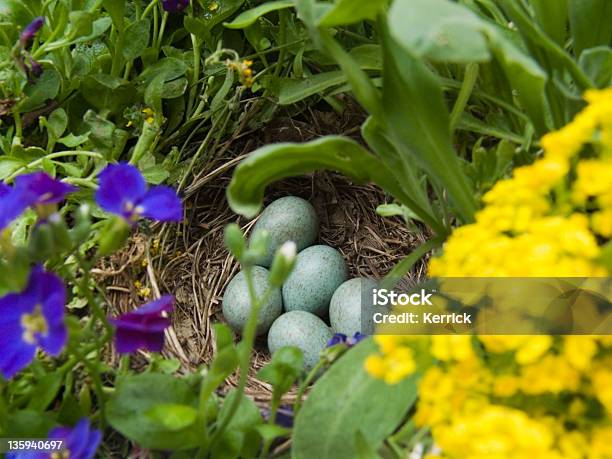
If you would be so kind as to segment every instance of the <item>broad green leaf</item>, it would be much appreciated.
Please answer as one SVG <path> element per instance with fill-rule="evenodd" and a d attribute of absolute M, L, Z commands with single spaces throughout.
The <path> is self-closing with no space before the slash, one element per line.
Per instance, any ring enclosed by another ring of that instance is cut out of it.
<path fill-rule="evenodd" d="M 245 0 L 225 0 L 218 2 L 219 8 L 215 11 L 206 15 L 204 19 L 205 23 L 206 32 L 209 34 L 213 27 L 221 23 L 237 11 L 241 7 Z"/>
<path fill-rule="evenodd" d="M 63 108 L 58 108 L 52 112 L 47 121 L 47 128 L 51 136 L 53 136 L 56 140 L 62 136 L 68 125 L 68 116 L 66 112 Z"/>
<path fill-rule="evenodd" d="M 147 19 L 142 19 L 129 24 L 125 31 L 124 42 L 122 52 L 123 58 L 129 61 L 140 57 L 148 46 L 150 37 L 150 21 Z"/>
<path fill-rule="evenodd" d="M 185 15 L 183 20 L 185 29 L 190 33 L 200 38 L 205 39 L 208 32 L 207 24 L 205 20 L 198 18 L 192 17 L 188 15 Z"/>
<path fill-rule="evenodd" d="M 282 143 L 267 145 L 250 154 L 236 169 L 227 191 L 227 197 L 231 208 L 236 212 L 249 218 L 255 217 L 262 207 L 265 188 L 271 183 L 286 178 L 305 174 L 320 170 L 334 170 L 342 173 L 359 183 L 373 182 L 399 199 L 405 195 L 387 168 L 376 158 L 352 139 L 335 136 L 328 136 L 305 144 Z"/>
<path fill-rule="evenodd" d="M 178 416 L 169 426 L 159 419 L 163 407 L 176 406 L 182 406 L 195 409 L 197 401 L 197 389 L 184 379 L 179 379 L 169 375 L 154 373 L 142 373 L 144 374 L 123 376 L 118 379 L 115 390 L 107 404 L 107 418 L 112 427 L 128 438 L 145 448 L 156 449 L 188 449 L 197 446 L 201 438 L 200 430 L 204 427 L 192 422 L 181 428 L 180 423 L 186 424 L 185 419 L 189 420 L 191 411 L 180 408 L 184 418 Z"/>
<path fill-rule="evenodd" d="M 44 375 L 41 379 L 37 381 L 31 394 L 28 409 L 35 410 L 41 412 L 45 411 L 50 404 L 55 400 L 63 384 L 64 375 L 58 372 L 54 373 L 49 373 Z"/>
<path fill-rule="evenodd" d="M 605 88 L 612 85 L 612 49 L 606 46 L 601 46 L 599 47 L 591 48 L 583 51 L 579 60 L 579 65 L 594 84 L 597 88 Z"/>
<path fill-rule="evenodd" d="M 530 0 L 535 14 L 535 18 L 545 33 L 555 42 L 561 46 L 565 45 L 567 32 L 568 10 L 568 0 Z"/>
<path fill-rule="evenodd" d="M 175 58 L 167 57 L 161 59 L 156 63 L 145 68 L 145 69 L 139 76 L 139 80 L 146 86 L 152 82 L 156 78 L 162 74 L 164 77 L 164 81 L 170 81 L 185 75 L 189 67 L 182 61 Z"/>
<path fill-rule="evenodd" d="M 389 27 L 393 36 L 399 43 L 419 56 L 424 56 L 433 61 L 466 63 L 476 61 L 487 61 L 491 58 L 486 39 L 481 32 L 482 26 L 482 20 L 474 13 L 467 8 L 453 2 L 445 0 L 412 0 L 394 2 L 389 13 Z"/>
<path fill-rule="evenodd" d="M 569 0 L 569 10 L 570 28 L 573 40 L 574 52 L 576 56 L 580 56 L 585 49 L 601 45 L 609 46 L 612 39 L 612 2 L 608 0 Z"/>
<path fill-rule="evenodd" d="M 382 70 L 383 65 L 382 60 L 382 51 L 380 45 L 367 44 L 356 47 L 350 50 L 349 54 L 359 65 L 363 70 Z"/>
<path fill-rule="evenodd" d="M 111 18 L 107 17 L 101 17 L 93 22 L 93 26 L 91 34 L 77 37 L 70 43 L 75 44 L 80 43 L 89 42 L 97 38 L 107 31 L 110 26 L 111 26 L 112 22 Z"/>
<path fill-rule="evenodd" d="M 404 48 L 397 45 L 386 32 L 383 37 L 384 63 L 383 104 L 384 108 L 384 125 L 389 134 L 390 140 L 401 148 L 400 152 L 409 154 L 412 159 L 417 162 L 440 187 L 448 191 L 449 197 L 463 222 L 472 222 L 476 208 L 476 203 L 468 180 L 461 168 L 451 140 L 449 114 L 439 80 L 427 67 L 423 61 Z"/>
<path fill-rule="evenodd" d="M 273 385 L 275 393 L 280 395 L 287 392 L 301 373 L 303 368 L 303 355 L 300 349 L 293 347 L 286 347 L 280 349 L 273 355 L 272 360 L 257 373 L 257 378 L 270 384 Z"/>
<path fill-rule="evenodd" d="M 92 13 L 84 11 L 71 11 L 69 15 L 70 21 L 70 29 L 68 35 L 68 39 L 71 40 L 78 37 L 90 35 L 93 31 L 93 26 L 94 16 Z"/>
<path fill-rule="evenodd" d="M 368 442 L 364 434 L 359 429 L 356 434 L 355 442 L 356 454 L 356 459 L 379 459 L 381 458 L 371 446 Z"/>
<path fill-rule="evenodd" d="M 35 83 L 26 87 L 25 92 L 26 98 L 17 106 L 21 112 L 29 112 L 44 105 L 47 101 L 55 98 L 58 94 L 60 88 L 61 78 L 58 72 L 54 68 L 49 68 L 44 70 L 43 74 L 35 81 Z"/>
<path fill-rule="evenodd" d="M 523 53 L 501 35 L 491 30 L 489 35 L 491 46 L 496 58 L 504 68 L 506 76 L 510 82 L 522 107 L 528 115 L 537 132 L 542 135 L 553 128 L 549 107 L 545 92 L 548 77 L 535 61 Z"/>
<path fill-rule="evenodd" d="M 0 156 L 0 180 L 3 180 L 10 176 L 17 170 L 21 167 L 25 166 L 26 162 L 20 159 L 6 156 Z"/>
<path fill-rule="evenodd" d="M 284 79 L 280 81 L 279 102 L 282 106 L 292 104 L 311 96 L 317 94 L 321 95 L 326 90 L 330 88 L 346 82 L 346 77 L 343 71 L 332 71 L 313 75 L 303 79 Z"/>
<path fill-rule="evenodd" d="M 224 419 L 227 414 L 234 400 L 237 396 L 241 396 L 239 407 L 237 411 L 225 430 L 224 430 L 219 439 L 212 447 L 211 455 L 213 459 L 233 459 L 246 456 L 240 452 L 248 445 L 246 444 L 250 434 L 254 434 L 256 427 L 262 423 L 260 411 L 251 399 L 233 390 L 227 395 L 220 411 L 218 419 Z"/>
<path fill-rule="evenodd" d="M 317 381 L 297 416 L 294 430 L 292 452 L 293 459 L 352 459 L 358 456 L 355 444 L 356 433 L 360 430 L 370 447 L 376 449 L 389 434 L 393 432 L 416 400 L 417 391 L 414 379 L 410 378 L 396 385 L 390 385 L 367 374 L 363 368 L 366 357 L 375 352 L 376 347 L 371 338 L 367 339 L 346 353 Z"/>
<path fill-rule="evenodd" d="M 231 29 L 243 29 L 253 24 L 261 17 L 273 11 L 289 8 L 294 6 L 294 0 L 279 0 L 264 3 L 253 8 L 245 11 L 238 15 L 233 21 L 224 23 L 224 26 Z"/>
<path fill-rule="evenodd" d="M 101 73 L 87 76 L 83 81 L 81 87 L 81 92 L 86 101 L 99 110 L 108 110 L 114 113 L 122 112 L 124 108 L 134 102 L 137 96 L 135 89 L 132 83 L 124 79 Z"/>
<path fill-rule="evenodd" d="M 405 193 L 410 199 L 402 199 L 403 204 L 421 221 L 425 222 L 438 233 L 445 232 L 443 225 L 433 212 L 425 183 L 419 179 L 421 172 L 418 168 L 416 162 L 412 159 L 407 151 L 400 152 L 402 146 L 391 141 L 382 126 L 371 116 L 362 126 L 362 136 L 369 146 L 382 160 L 393 174 Z"/>
<path fill-rule="evenodd" d="M 318 25 L 324 27 L 334 27 L 352 24 L 358 22 L 369 19 L 374 20 L 380 12 L 385 8 L 388 2 L 387 0 L 336 0 L 335 4 L 318 20 Z"/>
<path fill-rule="evenodd" d="M 89 139 L 89 133 L 77 136 L 71 133 L 66 136 L 59 139 L 57 142 L 68 147 L 73 148 L 83 144 Z"/>
<path fill-rule="evenodd" d="M 416 56 L 443 62 L 458 62 L 489 61 L 492 55 L 499 61 L 512 87 L 517 92 L 517 97 L 539 133 L 543 134 L 552 128 L 550 112 L 545 93 L 547 75 L 531 57 L 525 54 L 495 25 L 477 16 L 466 7 L 447 0 L 414 0 L 410 2 L 395 2 L 391 10 L 389 23 L 391 34 L 397 43 Z M 446 37 L 447 33 L 453 35 L 462 32 L 460 37 Z"/>
<path fill-rule="evenodd" d="M 153 422 L 165 429 L 173 432 L 182 430 L 192 425 L 196 421 L 197 415 L 197 410 L 191 406 L 179 404 L 159 404 L 154 406 L 144 414 Z"/>
<path fill-rule="evenodd" d="M 109 13 L 115 26 L 119 30 L 123 30 L 125 18 L 124 20 L 126 5 L 126 0 L 103 0 L 103 6 Z"/>

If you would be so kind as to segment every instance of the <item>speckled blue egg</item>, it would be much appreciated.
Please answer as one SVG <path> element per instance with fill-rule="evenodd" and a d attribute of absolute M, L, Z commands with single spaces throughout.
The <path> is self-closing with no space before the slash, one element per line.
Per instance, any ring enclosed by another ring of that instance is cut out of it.
<path fill-rule="evenodd" d="M 313 368 L 319 360 L 319 354 L 326 346 L 332 336 L 332 332 L 322 319 L 308 312 L 295 310 L 285 313 L 275 320 L 270 329 L 268 335 L 268 348 L 273 355 L 278 349 L 288 346 L 294 346 L 298 348 L 303 352 L 304 362 L 304 367 L 308 370 Z"/>
<path fill-rule="evenodd" d="M 357 332 L 366 333 L 362 326 L 362 311 L 366 310 L 366 314 L 373 309 L 373 289 L 377 288 L 377 282 L 371 279 L 365 278 L 354 278 L 343 283 L 334 293 L 330 303 L 329 316 L 332 329 L 335 333 L 342 333 L 348 336 L 352 336 Z"/>
<path fill-rule="evenodd" d="M 282 291 L 283 303 L 286 311 L 300 310 L 323 316 L 328 312 L 330 301 L 334 292 L 347 278 L 348 269 L 345 260 L 340 252 L 326 245 L 315 245 L 304 250 L 298 254 L 294 269 L 283 286 Z"/>
<path fill-rule="evenodd" d="M 295 241 L 298 252 L 313 244 L 316 240 L 318 232 L 318 219 L 314 207 L 307 201 L 298 197 L 288 196 L 274 201 L 265 208 L 253 229 L 253 234 L 264 229 L 268 232 L 269 242 L 266 254 L 257 264 L 266 267 L 270 267 L 276 250 L 286 241 Z"/>
<path fill-rule="evenodd" d="M 245 274 L 242 270 L 231 280 L 226 289 L 223 297 L 222 306 L 222 312 L 227 322 L 234 331 L 241 333 L 249 317 L 251 310 L 251 303 Z M 274 320 L 278 318 L 282 311 L 282 298 L 280 289 L 277 288 L 272 290 L 269 300 L 261 306 L 258 316 L 256 334 L 261 335 L 267 333 Z M 255 265 L 252 269 L 253 285 L 258 298 L 262 297 L 270 286 L 268 279 L 269 271 L 266 269 Z"/>

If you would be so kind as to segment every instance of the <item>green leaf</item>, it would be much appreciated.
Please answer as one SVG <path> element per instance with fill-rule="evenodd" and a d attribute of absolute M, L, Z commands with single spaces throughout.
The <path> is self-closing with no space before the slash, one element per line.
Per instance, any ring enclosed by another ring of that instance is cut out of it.
<path fill-rule="evenodd" d="M 561 46 L 565 45 L 567 31 L 568 9 L 567 0 L 530 0 L 534 11 L 536 20 L 540 25 L 544 32 L 555 42 Z"/>
<path fill-rule="evenodd" d="M 487 41 L 481 32 L 482 20 L 470 10 L 456 3 L 444 0 L 413 0 L 394 2 L 389 13 L 389 27 L 393 36 L 399 43 L 419 56 L 425 56 L 429 59 L 442 62 L 455 62 L 466 63 L 476 61 L 488 61 L 490 57 Z"/>
<path fill-rule="evenodd" d="M 115 26 L 119 30 L 123 30 L 124 27 L 126 2 L 125 0 L 103 0 L 103 6 L 109 13 Z"/>
<path fill-rule="evenodd" d="M 170 175 L 168 171 L 164 169 L 161 165 L 155 165 L 142 170 L 142 174 L 146 181 L 150 184 L 154 185 L 158 185 L 164 182 Z"/>
<path fill-rule="evenodd" d="M 50 134 L 53 138 L 58 139 L 62 136 L 68 125 L 68 116 L 66 112 L 63 108 L 58 108 L 52 112 L 47 121 L 47 128 Z"/>
<path fill-rule="evenodd" d="M 324 27 L 334 27 L 351 24 L 368 19 L 373 20 L 387 5 L 387 0 L 337 0 L 331 9 L 318 20 L 318 25 Z"/>
<path fill-rule="evenodd" d="M 37 382 L 32 392 L 28 408 L 34 410 L 41 412 L 46 410 L 49 405 L 55 400 L 63 384 L 64 376 L 58 372 L 56 373 L 50 373 L 46 374 L 39 380 Z"/>
<path fill-rule="evenodd" d="M 197 415 L 197 410 L 190 406 L 178 404 L 159 404 L 154 406 L 145 412 L 145 414 L 150 420 L 168 431 L 175 432 L 186 428 L 192 425 L 196 421 Z"/>
<path fill-rule="evenodd" d="M 161 59 L 153 65 L 147 66 L 143 72 L 138 76 L 143 85 L 147 86 L 156 78 L 163 75 L 164 81 L 170 81 L 185 75 L 188 69 L 187 64 L 177 58 L 167 57 Z"/>
<path fill-rule="evenodd" d="M 112 23 L 111 18 L 107 17 L 103 17 L 98 19 L 93 22 L 93 26 L 91 34 L 78 37 L 71 42 L 73 44 L 89 42 L 99 37 L 103 34 L 108 30 Z"/>
<path fill-rule="evenodd" d="M 340 85 L 346 81 L 346 77 L 343 71 L 332 71 L 321 73 L 302 79 L 284 79 L 280 81 L 279 102 L 282 106 L 292 104 L 311 96 L 317 94 L 321 95 L 322 92 L 329 88 Z"/>
<path fill-rule="evenodd" d="M 569 0 L 569 10 L 570 28 L 572 35 L 575 55 L 580 56 L 585 49 L 603 45 L 609 46 L 612 39 L 612 3 L 608 0 Z"/>
<path fill-rule="evenodd" d="M 497 26 L 476 15 L 465 6 L 446 0 L 413 0 L 409 2 L 395 2 L 391 9 L 389 23 L 390 33 L 400 46 L 417 57 L 422 57 L 436 61 L 466 63 L 476 61 L 489 61 L 493 55 L 502 66 L 512 89 L 517 92 L 517 97 L 530 118 L 539 134 L 543 134 L 552 128 L 545 91 L 547 75 L 532 58 L 521 51 L 504 34 Z M 514 5 L 510 1 L 503 5 Z"/>
<path fill-rule="evenodd" d="M 283 427 L 276 424 L 263 424 L 258 426 L 257 426 L 256 430 L 264 441 L 272 442 L 275 439 L 288 436 L 290 434 L 291 430 Z"/>
<path fill-rule="evenodd" d="M 333 170 L 344 174 L 358 183 L 374 182 L 394 196 L 403 197 L 403 193 L 390 172 L 380 161 L 352 139 L 336 136 L 329 136 L 303 144 L 283 143 L 267 145 L 250 154 L 236 169 L 227 191 L 227 195 L 230 206 L 234 211 L 249 218 L 254 217 L 261 210 L 265 189 L 271 183 L 286 178 L 305 174 L 320 170 Z"/>
<path fill-rule="evenodd" d="M 233 21 L 224 23 L 224 26 L 231 29 L 243 29 L 253 24 L 261 17 L 271 12 L 295 6 L 293 0 L 279 0 L 264 3 L 253 8 L 245 11 L 238 15 Z"/>
<path fill-rule="evenodd" d="M 48 100 L 53 99 L 57 96 L 60 88 L 61 80 L 60 74 L 54 68 L 49 68 L 44 70 L 43 74 L 36 80 L 34 84 L 27 86 L 24 92 L 26 97 L 18 106 L 18 108 L 22 113 L 32 111 L 44 105 Z"/>
<path fill-rule="evenodd" d="M 17 158 L 4 156 L 0 156 L 0 180 L 3 180 L 10 176 L 17 170 L 21 167 L 25 166 L 27 163 L 22 160 Z"/>
<path fill-rule="evenodd" d="M 107 418 L 112 427 L 131 440 L 136 442 L 146 449 L 188 449 L 197 446 L 201 439 L 201 426 L 191 419 L 196 406 L 196 389 L 188 381 L 163 374 L 153 373 L 142 373 L 144 374 L 123 376 L 118 379 L 115 390 L 107 404 Z M 173 420 L 163 421 L 163 411 Z"/>
<path fill-rule="evenodd" d="M 417 162 L 440 187 L 448 191 L 449 197 L 461 219 L 466 223 L 472 221 L 476 210 L 476 203 L 468 180 L 461 167 L 451 139 L 449 114 L 439 80 L 427 67 L 423 61 L 404 48 L 397 45 L 387 33 L 383 35 L 384 63 L 384 80 L 383 87 L 384 125 L 392 142 L 398 145 Z"/>
<path fill-rule="evenodd" d="M 381 71 L 383 67 L 382 56 L 382 50 L 380 45 L 368 44 L 364 44 L 356 47 L 350 50 L 349 54 L 358 64 L 363 70 L 376 70 Z"/>
<path fill-rule="evenodd" d="M 606 46 L 602 46 L 584 50 L 581 55 L 579 61 L 579 65 L 595 85 L 597 87 L 602 89 L 612 85 L 612 50 Z"/>
<path fill-rule="evenodd" d="M 70 29 L 68 35 L 68 39 L 71 40 L 82 36 L 86 36 L 90 35 L 93 31 L 93 26 L 94 16 L 92 13 L 84 11 L 72 11 L 69 13 L 70 25 Z"/>
<path fill-rule="evenodd" d="M 71 133 L 66 136 L 59 139 L 58 142 L 59 143 L 66 146 L 70 148 L 74 148 L 86 142 L 89 138 L 89 133 L 84 134 L 77 136 Z"/>
<path fill-rule="evenodd" d="M 221 23 L 237 11 L 241 7 L 245 0 L 224 0 L 221 2 L 219 2 L 219 8 L 215 12 L 210 14 L 205 17 L 205 28 L 207 35 L 211 31 L 214 26 Z"/>
<path fill-rule="evenodd" d="M 131 82 L 118 77 L 100 73 L 87 76 L 83 81 L 81 87 L 82 94 L 86 101 L 99 110 L 108 110 L 114 113 L 118 113 L 122 112 L 124 108 L 132 103 L 137 96 L 135 89 Z"/>
<path fill-rule="evenodd" d="M 358 430 L 355 437 L 356 459 L 380 459 L 380 457 L 368 442 L 364 434 L 359 430 Z"/>
<path fill-rule="evenodd" d="M 122 55 L 127 61 L 139 58 L 148 46 L 150 38 L 150 21 L 147 19 L 142 19 L 129 24 L 125 31 L 124 44 L 122 51 Z"/>
<path fill-rule="evenodd" d="M 280 349 L 273 355 L 272 360 L 257 373 L 257 378 L 274 386 L 275 393 L 281 395 L 287 392 L 300 375 L 303 368 L 303 355 L 300 349 L 293 347 L 286 347 Z"/>
<path fill-rule="evenodd" d="M 292 455 L 293 459 L 352 459 L 357 457 L 355 439 L 358 431 L 362 432 L 365 440 L 373 448 L 377 448 L 388 435 L 393 432 L 416 400 L 417 391 L 414 379 L 410 378 L 396 385 L 387 385 L 384 381 L 372 378 L 364 370 L 365 359 L 377 349 L 372 339 L 367 339 L 346 353 L 317 381 L 297 416 L 294 429 Z"/>
<path fill-rule="evenodd" d="M 241 397 L 239 406 L 234 416 L 212 448 L 211 455 L 213 459 L 232 459 L 245 456 L 242 451 L 250 432 L 254 432 L 258 425 L 262 423 L 260 411 L 252 400 L 244 395 L 233 390 L 227 396 L 220 411 L 218 419 L 224 419 L 237 396 Z"/>

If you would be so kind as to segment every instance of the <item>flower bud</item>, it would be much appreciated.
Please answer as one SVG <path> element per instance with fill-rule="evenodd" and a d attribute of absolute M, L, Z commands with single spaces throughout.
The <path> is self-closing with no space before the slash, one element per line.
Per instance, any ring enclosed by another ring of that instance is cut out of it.
<path fill-rule="evenodd" d="M 270 274 L 269 278 L 270 282 L 273 287 L 281 287 L 291 273 L 296 262 L 297 250 L 296 242 L 291 241 L 287 241 L 280 247 L 276 253 L 270 270 Z"/>
<path fill-rule="evenodd" d="M 246 245 L 243 234 L 241 230 L 237 224 L 231 224 L 226 226 L 224 234 L 224 241 L 226 246 L 235 258 L 240 261 L 242 260 L 246 251 Z"/>
<path fill-rule="evenodd" d="M 21 45 L 25 48 L 27 48 L 33 39 L 36 34 L 43 26 L 45 21 L 44 17 L 36 17 L 21 33 L 19 41 Z"/>
<path fill-rule="evenodd" d="M 87 204 L 82 204 L 74 214 L 75 224 L 72 230 L 70 235 L 72 240 L 75 244 L 79 244 L 85 241 L 89 234 L 91 229 L 90 206 Z"/>

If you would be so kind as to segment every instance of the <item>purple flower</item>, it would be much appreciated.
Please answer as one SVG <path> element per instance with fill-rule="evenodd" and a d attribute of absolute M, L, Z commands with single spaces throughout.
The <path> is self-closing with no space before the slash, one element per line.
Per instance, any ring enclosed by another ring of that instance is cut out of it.
<path fill-rule="evenodd" d="M 189 0 L 162 0 L 162 6 L 165 11 L 172 13 L 177 13 L 182 11 L 188 7 L 190 2 Z"/>
<path fill-rule="evenodd" d="M 334 334 L 332 338 L 327 342 L 327 347 L 331 347 L 339 344 L 343 344 L 351 347 L 357 344 L 368 336 L 357 331 L 352 337 L 348 337 L 345 334 L 339 333 Z"/>
<path fill-rule="evenodd" d="M 7 379 L 12 377 L 30 363 L 34 358 L 37 348 L 41 348 L 51 355 L 56 356 L 60 354 L 67 341 L 67 331 L 64 321 L 64 316 L 66 300 L 66 291 L 62 280 L 53 273 L 45 272 L 41 266 L 35 266 L 32 270 L 25 290 L 20 293 L 12 293 L 0 298 L 0 366 L 0 373 Z"/>
<path fill-rule="evenodd" d="M 91 427 L 88 418 L 82 418 L 73 428 L 65 427 L 57 427 L 51 430 L 48 435 L 48 440 L 62 440 L 63 442 L 61 451 L 57 451 L 55 454 L 51 453 L 28 451 L 7 454 L 7 459 L 51 459 L 57 457 L 75 459 L 93 459 L 97 449 L 101 441 L 102 436 L 100 431 Z"/>
<path fill-rule="evenodd" d="M 36 17 L 21 33 L 19 41 L 21 45 L 25 47 L 29 44 L 36 34 L 43 26 L 45 21 L 45 17 Z"/>
<path fill-rule="evenodd" d="M 294 413 L 292 407 L 287 405 L 282 405 L 284 406 L 279 407 L 276 413 L 275 420 L 275 424 L 287 428 L 292 428 L 294 420 Z M 271 414 L 271 411 L 267 408 L 262 409 L 262 414 L 265 421 L 268 422 Z"/>
<path fill-rule="evenodd" d="M 11 188 L 5 184 L 1 184 L 0 191 L 0 231 L 7 227 L 7 226 L 29 207 L 45 206 L 59 203 L 65 199 L 66 195 L 77 190 L 77 188 L 73 186 L 54 179 L 44 172 L 38 172 L 20 176 L 15 179 L 15 186 Z"/>
<path fill-rule="evenodd" d="M 29 76 L 31 76 L 35 78 L 37 78 L 41 76 L 43 72 L 43 68 L 41 64 L 35 60 L 30 58 L 29 63 L 30 61 L 30 67 Z"/>
<path fill-rule="evenodd" d="M 12 188 L 0 182 L 0 231 L 4 230 L 10 223 L 14 220 L 28 207 L 28 203 L 21 197 L 21 194 Z"/>
<path fill-rule="evenodd" d="M 161 352 L 164 342 L 164 330 L 169 327 L 171 323 L 167 313 L 173 309 L 174 298 L 170 295 L 166 295 L 155 301 L 148 303 L 133 311 L 122 315 L 109 321 L 116 327 L 115 342 L 116 349 L 120 353 L 131 353 L 141 349 L 149 350 L 155 352 Z"/>
<path fill-rule="evenodd" d="M 116 165 L 109 165 L 99 175 L 99 188 L 96 194 L 96 200 L 102 209 L 122 217 L 128 222 L 133 224 L 141 217 L 163 222 L 174 221 L 180 222 L 183 218 L 183 208 L 180 200 L 173 189 L 165 186 L 156 186 L 148 189 L 144 178 L 137 168 L 124 162 Z"/>
<path fill-rule="evenodd" d="M 75 192 L 79 189 L 72 185 L 67 184 L 59 180 L 54 179 L 44 172 L 37 172 L 19 176 L 15 180 L 15 189 L 19 190 L 23 193 L 24 199 L 28 200 L 28 206 L 36 206 L 41 205 L 56 204 L 64 200 L 68 194 Z"/>
<path fill-rule="evenodd" d="M 327 346 L 327 347 L 331 347 L 338 344 L 345 344 L 347 340 L 347 335 L 340 333 L 335 333 L 332 338 L 328 341 Z"/>

